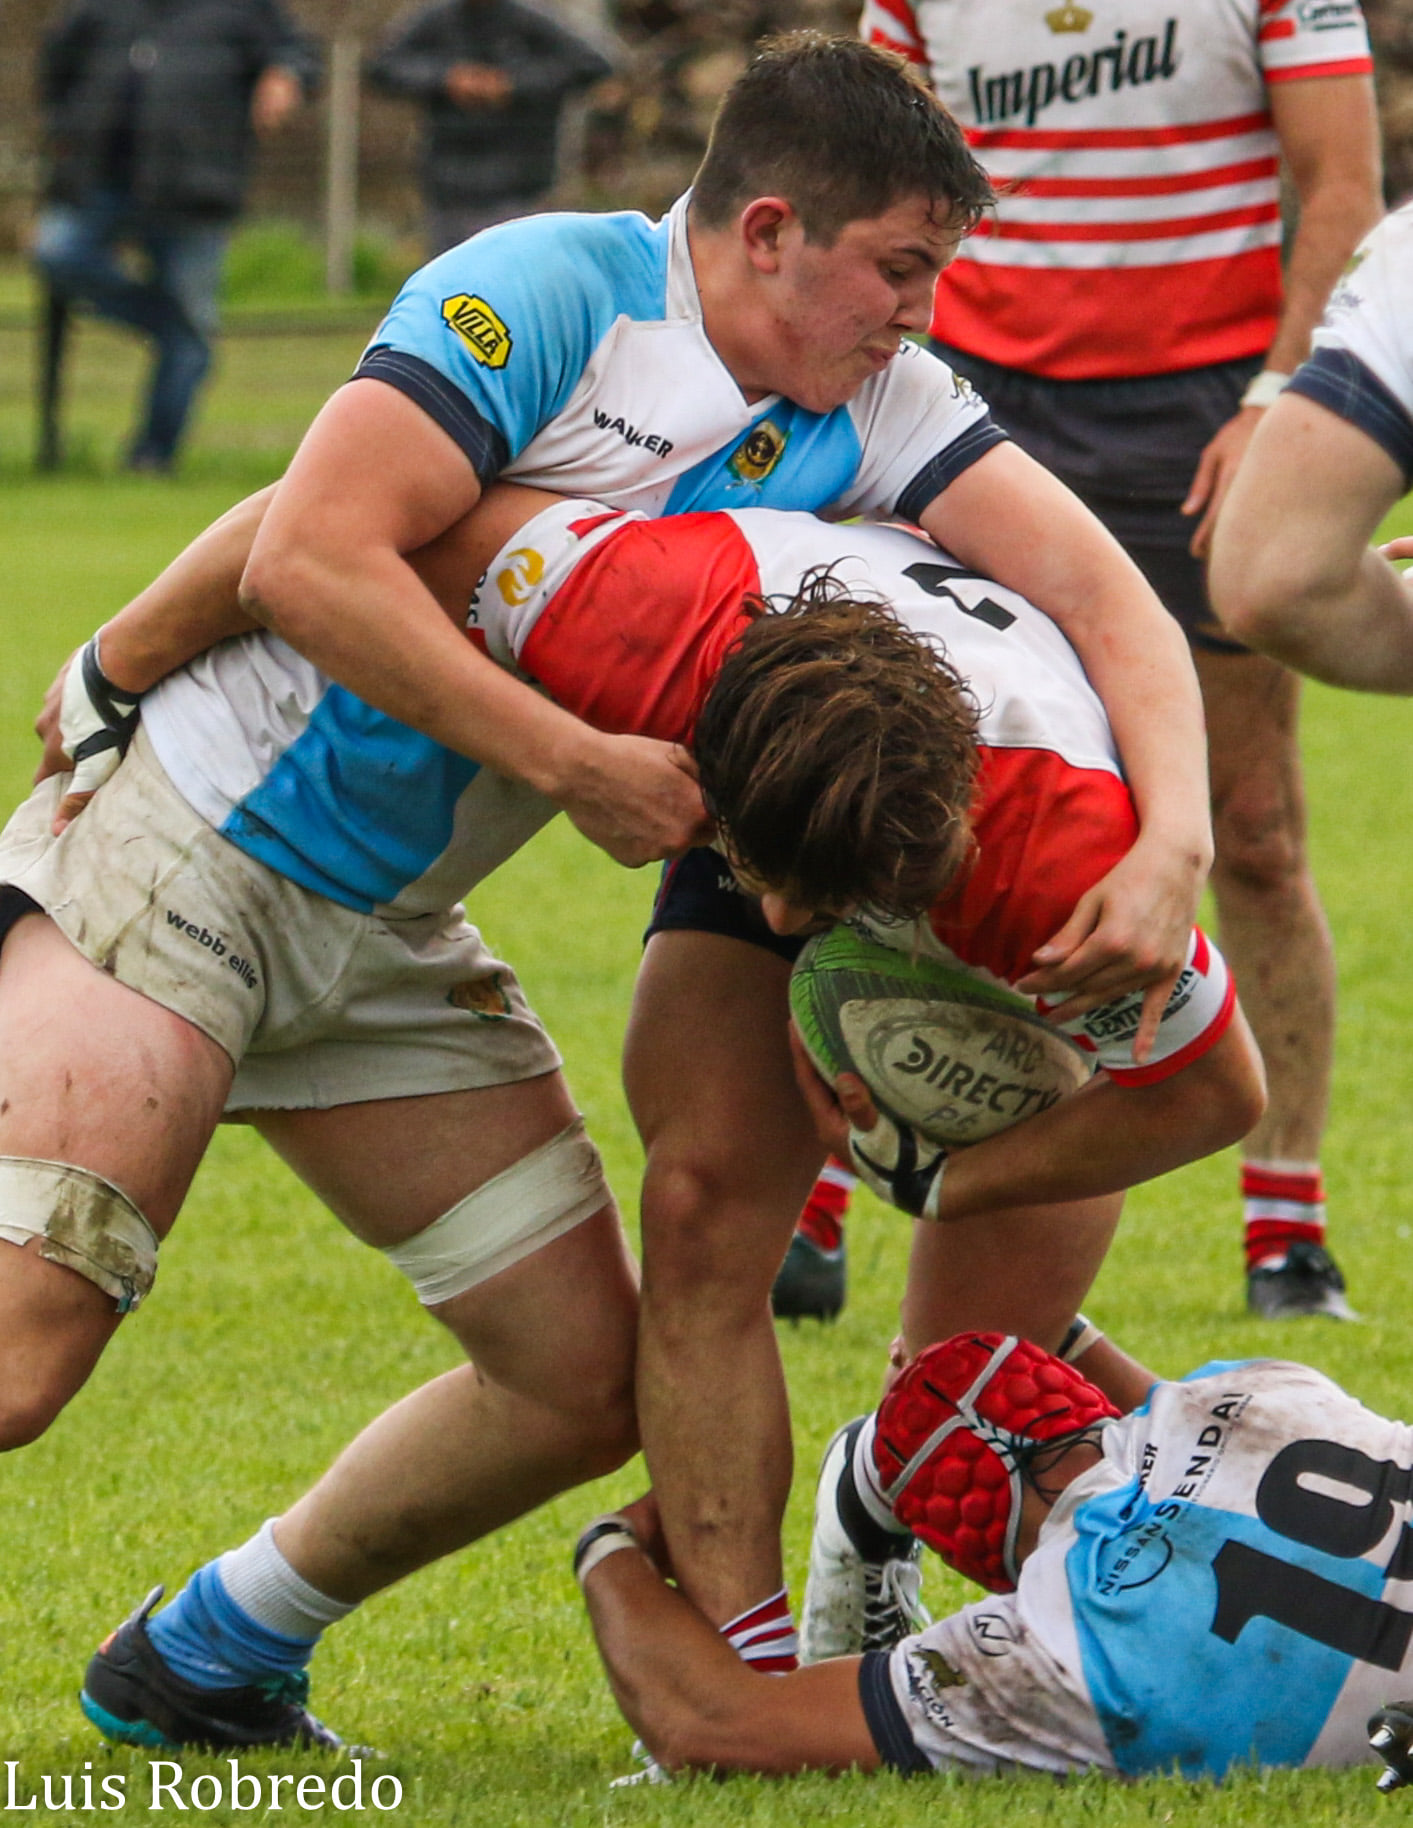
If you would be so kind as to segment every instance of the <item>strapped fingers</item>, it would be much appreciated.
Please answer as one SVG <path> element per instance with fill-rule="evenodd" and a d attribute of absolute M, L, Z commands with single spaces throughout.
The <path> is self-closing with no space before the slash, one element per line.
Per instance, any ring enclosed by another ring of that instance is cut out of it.
<path fill-rule="evenodd" d="M 867 1130 L 849 1127 L 849 1159 L 866 1186 L 884 1201 L 915 1217 L 935 1221 L 948 1150 L 922 1136 L 912 1128 L 878 1112 L 873 1126 Z"/>
<path fill-rule="evenodd" d="M 131 740 L 138 721 L 140 695 L 121 691 L 104 673 L 98 654 L 99 636 L 90 638 L 67 670 L 60 704 L 59 733 L 64 751 L 74 762 L 73 793 L 92 793 L 115 771 Z"/>

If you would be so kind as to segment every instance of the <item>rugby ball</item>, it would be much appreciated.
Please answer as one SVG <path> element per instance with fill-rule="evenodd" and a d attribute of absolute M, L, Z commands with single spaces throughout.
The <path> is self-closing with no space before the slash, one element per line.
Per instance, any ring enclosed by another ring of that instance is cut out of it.
<path fill-rule="evenodd" d="M 857 1073 L 885 1113 L 948 1148 L 979 1142 L 1049 1107 L 1089 1078 L 1091 1060 L 1071 1039 L 1039 1016 L 1024 998 L 958 966 L 884 947 L 844 924 L 812 938 L 800 953 L 790 981 L 790 1004 L 795 1023 L 815 1068 L 830 1083 L 840 1071 Z"/>

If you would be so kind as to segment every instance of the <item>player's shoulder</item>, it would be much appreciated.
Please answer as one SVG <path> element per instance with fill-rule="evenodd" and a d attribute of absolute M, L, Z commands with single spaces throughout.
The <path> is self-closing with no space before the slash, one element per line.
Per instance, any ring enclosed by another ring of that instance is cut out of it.
<path fill-rule="evenodd" d="M 518 277 L 528 292 L 575 290 L 610 294 L 629 315 L 649 315 L 662 309 L 665 296 L 668 226 L 634 211 L 605 213 L 551 212 L 497 225 L 430 262 L 429 276 L 455 278 L 462 270 L 472 273 L 482 270 Z"/>
<path fill-rule="evenodd" d="M 1262 69 L 1268 83 L 1370 74 L 1372 67 L 1368 34 L 1363 11 L 1357 0 L 1244 0 Z"/>
<path fill-rule="evenodd" d="M 953 370 L 945 361 L 916 342 L 904 339 L 893 358 L 881 372 L 868 378 L 846 407 L 856 422 L 867 419 L 885 409 L 896 410 L 913 402 L 919 408 L 941 402 L 959 409 L 982 409 L 986 406 L 969 381 Z"/>
<path fill-rule="evenodd" d="M 1183 1432 L 1190 1424 L 1198 1430 L 1212 1419 L 1241 1424 L 1242 1433 L 1267 1443 L 1273 1430 L 1294 1436 L 1336 1418 L 1366 1413 L 1364 1405 L 1326 1374 L 1305 1363 L 1272 1358 L 1208 1361 L 1180 1379 L 1156 1382 L 1140 1411 L 1159 1435 Z"/>
<path fill-rule="evenodd" d="M 1184 1376 L 1174 1387 L 1181 1390 L 1204 1393 L 1215 1387 L 1236 1388 L 1255 1394 L 1290 1396 L 1294 1400 L 1302 1393 L 1321 1393 L 1352 1401 L 1342 1387 L 1326 1374 L 1305 1363 L 1274 1358 L 1257 1358 L 1242 1360 L 1215 1360 L 1206 1362 Z"/>
<path fill-rule="evenodd" d="M 598 215 L 563 212 L 529 217 L 491 228 L 437 257 L 412 276 L 399 297 L 432 302 L 443 316 L 457 298 L 481 300 L 509 324 L 508 312 L 538 323 L 584 315 L 605 327 L 619 316 L 646 320 L 663 315 L 666 307 L 667 227 L 633 211 Z"/>

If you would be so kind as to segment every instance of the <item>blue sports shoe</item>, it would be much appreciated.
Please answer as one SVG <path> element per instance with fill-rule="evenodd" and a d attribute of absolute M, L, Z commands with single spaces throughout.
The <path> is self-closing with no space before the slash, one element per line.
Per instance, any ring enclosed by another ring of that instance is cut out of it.
<path fill-rule="evenodd" d="M 104 1641 L 89 1663 L 79 1700 L 84 1713 L 106 1738 L 123 1744 L 167 1748 L 194 1746 L 216 1748 L 290 1745 L 339 1750 L 344 1742 L 305 1708 L 309 1681 L 306 1672 L 282 1673 L 263 1683 L 223 1689 L 202 1688 L 183 1680 L 170 1669 L 151 1642 L 145 1621 L 165 1592 L 159 1584 L 126 1621 Z"/>

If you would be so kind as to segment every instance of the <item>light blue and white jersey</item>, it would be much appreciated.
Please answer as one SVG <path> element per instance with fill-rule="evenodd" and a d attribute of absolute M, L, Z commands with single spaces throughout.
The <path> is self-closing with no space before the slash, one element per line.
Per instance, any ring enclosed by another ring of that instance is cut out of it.
<path fill-rule="evenodd" d="M 918 517 L 947 484 L 1003 437 L 979 396 L 936 358 L 907 342 L 849 403 L 827 413 L 810 412 L 777 395 L 749 403 L 706 336 L 688 245 L 685 198 L 658 224 L 637 213 L 540 215 L 491 228 L 435 259 L 408 280 L 370 344 L 357 371 L 396 386 L 424 409 L 463 449 L 484 483 L 496 475 L 654 515 L 756 506 Z"/>
<path fill-rule="evenodd" d="M 188 804 L 236 845 L 281 875 L 359 912 L 408 917 L 445 910 L 525 843 L 558 809 L 539 794 L 435 742 L 367 705 L 271 634 L 258 631 L 210 650 L 166 679 L 143 699 L 143 722 L 161 765 Z"/>
<path fill-rule="evenodd" d="M 1357 426 L 1383 448 L 1413 483 L 1413 233 L 1413 204 L 1407 204 L 1387 216 L 1360 244 L 1332 293 L 1321 324 L 1312 335 L 1312 357 L 1296 373 L 1289 386 Z"/>
<path fill-rule="evenodd" d="M 1105 1428 L 1103 1462 L 1069 1486 L 1047 1520 L 1015 1593 L 982 1600 L 864 1664 L 860 1688 L 877 1744 L 888 1761 L 909 1769 L 1098 1769 L 1127 1776 L 1163 1769 L 1218 1776 L 1235 1766 L 1340 1766 L 1370 1760 L 1364 1721 L 1413 1674 L 1413 1430 L 1375 1415 L 1310 1368 L 1276 1361 L 1206 1366 L 1181 1383 L 1158 1383 L 1143 1409 Z"/>
<path fill-rule="evenodd" d="M 496 474 L 654 516 L 705 508 L 778 507 L 919 515 L 945 485 L 1003 437 L 978 396 L 934 358 L 908 343 L 845 407 L 811 414 L 777 395 L 750 405 L 706 338 L 688 250 L 684 199 L 657 225 L 638 214 L 538 216 L 488 230 L 414 273 L 393 305 L 358 369 L 402 389 L 461 445 L 485 482 Z M 415 915 L 450 905 L 553 816 L 550 803 L 371 708 L 274 638 L 256 634 L 205 655 L 144 699 L 144 721 L 163 766 L 190 804 L 241 848 L 294 881 L 361 911 Z"/>

